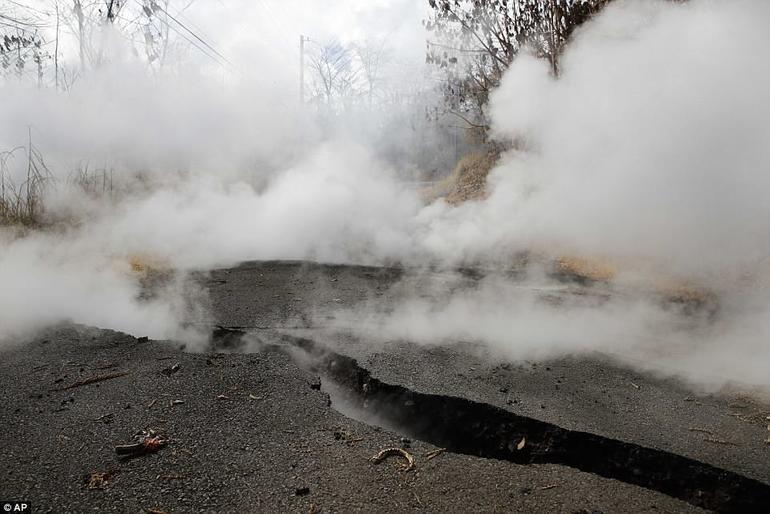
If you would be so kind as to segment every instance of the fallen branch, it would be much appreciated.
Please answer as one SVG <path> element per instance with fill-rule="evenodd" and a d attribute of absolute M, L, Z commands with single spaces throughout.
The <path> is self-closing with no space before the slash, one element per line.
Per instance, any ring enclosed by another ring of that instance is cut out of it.
<path fill-rule="evenodd" d="M 155 452 L 166 446 L 168 440 L 159 435 L 152 429 L 140 431 L 135 437 L 135 443 L 115 446 L 115 453 L 122 456 L 137 456 Z"/>
<path fill-rule="evenodd" d="M 131 373 L 127 371 L 125 372 L 119 372 L 101 375 L 78 381 L 66 387 L 58 389 L 55 389 L 55 391 L 60 391 L 67 390 L 84 386 L 125 376 Z"/>
<path fill-rule="evenodd" d="M 739 446 L 735 443 L 730 441 L 714 438 L 704 438 L 703 440 L 707 442 L 724 445 Z"/>
<path fill-rule="evenodd" d="M 410 491 L 414 497 L 418 504 L 421 508 L 424 508 L 424 505 L 420 499 L 414 491 Z"/>
<path fill-rule="evenodd" d="M 400 464 L 402 471 L 409 471 L 415 468 L 415 464 L 414 457 L 404 449 L 392 447 L 393 448 L 387 448 L 381 451 L 376 455 L 369 459 L 373 464 L 378 464 L 390 456 L 402 456 L 407 462 L 407 464 Z"/>
<path fill-rule="evenodd" d="M 424 454 L 424 456 L 427 460 L 431 460 L 437 457 L 446 451 L 446 448 L 439 448 L 430 451 Z"/>

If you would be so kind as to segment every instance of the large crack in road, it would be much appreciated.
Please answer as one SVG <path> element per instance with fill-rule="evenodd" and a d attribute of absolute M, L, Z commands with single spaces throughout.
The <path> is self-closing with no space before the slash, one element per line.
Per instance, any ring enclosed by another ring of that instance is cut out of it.
<path fill-rule="evenodd" d="M 770 503 L 770 485 L 699 461 L 669 452 L 581 431 L 571 430 L 529 417 L 519 415 L 488 404 L 448 395 L 426 394 L 376 379 L 354 359 L 335 352 L 309 339 L 281 334 L 278 339 L 257 345 L 264 350 L 285 352 L 292 356 L 298 364 L 323 377 L 331 394 L 332 406 L 342 413 L 361 421 L 380 424 L 413 438 L 444 448 L 451 452 L 524 464 L 559 464 L 660 492 L 699 507 L 719 512 L 764 513 Z M 219 327 L 212 338 L 232 348 L 245 332 Z"/>

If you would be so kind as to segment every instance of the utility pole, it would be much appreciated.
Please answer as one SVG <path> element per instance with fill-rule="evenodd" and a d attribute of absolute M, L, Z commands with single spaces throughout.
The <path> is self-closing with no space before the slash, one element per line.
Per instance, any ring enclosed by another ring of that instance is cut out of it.
<path fill-rule="evenodd" d="M 108 5 L 107 17 L 106 18 L 107 22 L 112 23 L 114 22 L 114 19 L 115 15 L 113 11 L 114 4 L 114 0 L 110 0 L 109 4 Z"/>
<path fill-rule="evenodd" d="M 59 15 L 58 0 L 57 0 L 55 4 L 56 10 L 56 29 L 55 52 L 54 58 L 55 68 L 55 82 L 56 90 L 58 93 L 59 87 L 59 68 L 58 64 L 59 32 L 60 17 Z"/>
<path fill-rule="evenodd" d="M 299 84 L 299 100 L 300 106 L 304 105 L 304 67 L 304 59 L 305 53 L 304 48 L 304 44 L 307 39 L 304 35 L 300 35 L 300 45 L 299 49 L 300 53 L 300 61 Z"/>
<path fill-rule="evenodd" d="M 74 0 L 73 10 L 77 18 L 78 28 L 79 49 L 81 74 L 84 72 L 85 64 L 84 18 L 82 9 L 81 0 Z"/>

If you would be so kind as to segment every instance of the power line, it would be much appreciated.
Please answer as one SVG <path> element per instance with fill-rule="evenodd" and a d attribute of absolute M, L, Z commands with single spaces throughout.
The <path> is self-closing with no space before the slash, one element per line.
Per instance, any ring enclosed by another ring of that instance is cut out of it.
<path fill-rule="evenodd" d="M 170 28 L 176 34 L 189 43 L 203 54 L 211 59 L 221 66 L 225 66 L 226 63 L 223 63 L 220 59 L 208 52 L 205 48 L 200 46 L 194 41 L 190 39 L 174 27 L 167 23 L 166 22 L 166 26 Z"/>
<path fill-rule="evenodd" d="M 196 0 L 189 0 L 188 5 L 184 7 L 177 10 L 176 17 L 186 22 L 187 26 L 195 29 L 198 34 L 203 38 L 207 40 L 211 40 L 211 39 L 204 29 L 194 23 L 193 20 L 186 16 L 185 12 Z"/>
<path fill-rule="evenodd" d="M 0 26 L 3 26 L 13 28 L 23 32 L 28 32 L 31 30 L 27 27 L 21 26 L 6 22 L 0 21 Z"/>
<path fill-rule="evenodd" d="M 164 13 L 172 20 L 204 45 L 229 65 L 234 66 L 228 59 L 212 46 L 205 41 L 194 32 L 188 28 L 173 16 L 166 10 L 162 7 L 156 3 L 153 5 L 159 10 Z"/>
<path fill-rule="evenodd" d="M 24 4 L 22 4 L 13 0 L 2 0 L 6 2 L 17 6 L 28 10 L 34 12 L 47 16 L 51 16 L 51 12 L 49 12 L 34 8 L 28 5 Z"/>
<path fill-rule="evenodd" d="M 225 63 L 221 62 L 221 60 L 207 51 L 207 50 L 178 30 L 177 28 L 170 24 L 165 20 L 160 20 L 171 30 L 194 47 L 221 66 L 225 66 L 225 64 L 233 65 L 223 57 Z M 153 5 L 166 14 L 169 18 L 174 19 L 170 14 L 155 3 Z M 177 21 L 180 26 L 184 26 L 182 24 Z M 185 26 L 184 29 L 190 32 Z M 196 35 L 195 38 L 200 39 Z M 219 53 L 214 50 L 218 55 Z M 136 2 L 139 3 L 139 0 Z"/>
<path fill-rule="evenodd" d="M 20 20 L 1 14 L 0 13 L 0 18 L 4 19 L 10 22 L 25 26 L 33 27 L 38 28 L 48 27 L 50 25 L 32 23 Z"/>

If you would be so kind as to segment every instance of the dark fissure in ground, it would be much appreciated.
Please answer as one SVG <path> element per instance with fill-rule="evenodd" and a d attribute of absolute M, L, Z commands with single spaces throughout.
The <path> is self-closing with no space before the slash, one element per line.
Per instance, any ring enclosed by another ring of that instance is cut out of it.
<path fill-rule="evenodd" d="M 657 491 L 699 507 L 720 512 L 765 512 L 770 502 L 770 486 L 744 476 L 675 454 L 589 433 L 564 429 L 556 425 L 516 414 L 494 406 L 457 397 L 419 393 L 401 386 L 385 383 L 373 377 L 352 358 L 330 351 L 311 340 L 283 335 L 279 341 L 261 345 L 264 350 L 288 353 L 303 367 L 322 376 L 327 383 L 333 406 L 342 413 L 363 422 L 379 424 L 394 429 L 407 436 L 427 442 L 452 452 L 525 464 L 561 464 L 604 477 L 618 480 Z M 244 330 L 218 327 L 212 336 L 213 344 L 220 349 L 237 350 Z"/>

